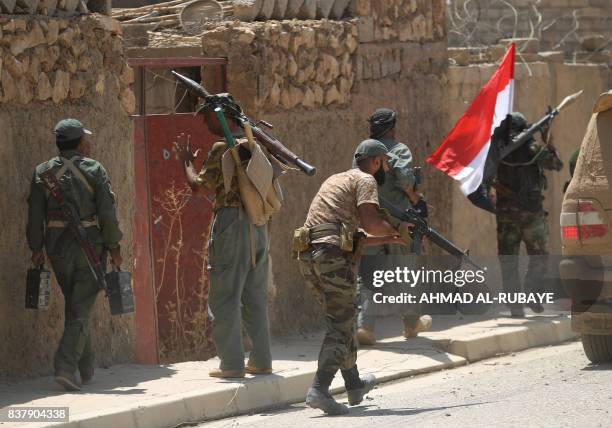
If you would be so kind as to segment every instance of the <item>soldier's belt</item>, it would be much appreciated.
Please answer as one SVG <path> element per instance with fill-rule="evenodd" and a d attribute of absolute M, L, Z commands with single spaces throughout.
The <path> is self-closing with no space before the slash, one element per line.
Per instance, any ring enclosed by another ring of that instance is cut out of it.
<path fill-rule="evenodd" d="M 326 223 L 324 224 L 318 225 L 311 228 L 309 232 L 310 236 L 310 242 L 320 239 L 331 236 L 340 236 L 341 230 L 341 225 L 336 223 Z"/>
<path fill-rule="evenodd" d="M 353 236 L 354 232 L 349 226 L 342 223 L 327 223 L 319 225 L 310 228 L 310 242 L 316 241 L 316 240 L 331 236 L 337 236 L 340 240 L 340 249 L 343 251 L 352 252 L 354 248 Z"/>
<path fill-rule="evenodd" d="M 47 224 L 48 229 L 49 228 L 64 228 L 68 226 L 67 222 L 62 220 L 50 220 Z M 82 226 L 86 228 L 94 226 L 98 226 L 98 222 L 97 219 L 93 219 L 95 220 L 85 220 L 81 222 Z"/>
<path fill-rule="evenodd" d="M 303 227 L 296 229 L 294 232 L 292 243 L 292 251 L 297 254 L 299 260 L 299 253 L 308 250 L 312 242 L 324 238 L 332 236 L 340 237 L 340 250 L 350 252 L 354 250 L 353 234 L 353 230 L 347 225 L 335 223 L 324 223 L 311 228 Z"/>

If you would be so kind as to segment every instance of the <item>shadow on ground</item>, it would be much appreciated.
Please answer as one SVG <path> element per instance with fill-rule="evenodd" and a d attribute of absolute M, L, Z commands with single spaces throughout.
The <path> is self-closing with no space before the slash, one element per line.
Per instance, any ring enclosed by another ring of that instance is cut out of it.
<path fill-rule="evenodd" d="M 123 365 L 115 368 L 111 367 L 107 369 L 97 369 L 92 384 L 82 386 L 82 391 L 72 392 L 67 392 L 59 385 L 55 383 L 53 377 L 47 377 L 35 379 L 14 384 L 7 384 L 0 386 L 0 408 L 27 403 L 44 398 L 66 396 L 67 402 L 71 397 L 92 394 L 127 395 L 146 394 L 147 388 L 137 387 L 149 381 L 170 377 L 175 373 L 174 369 L 162 366 L 151 366 Z"/>

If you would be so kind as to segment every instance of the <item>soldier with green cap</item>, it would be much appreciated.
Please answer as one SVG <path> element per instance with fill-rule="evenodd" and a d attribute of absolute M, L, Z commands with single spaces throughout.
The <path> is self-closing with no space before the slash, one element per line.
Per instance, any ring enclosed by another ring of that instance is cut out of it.
<path fill-rule="evenodd" d="M 355 334 L 356 296 L 355 247 L 359 246 L 352 240 L 359 227 L 365 232 L 362 242 L 367 245 L 402 242 L 396 230 L 382 218 L 379 208 L 377 181 L 382 180 L 389 168 L 388 163 L 393 156 L 381 142 L 371 139 L 361 142 L 355 154 L 356 168 L 329 177 L 322 185 L 311 204 L 304 226 L 294 232 L 294 249 L 301 273 L 323 307 L 325 314 L 326 333 L 318 359 L 318 368 L 312 386 L 307 392 L 306 403 L 309 407 L 318 408 L 331 415 L 348 413 L 348 407 L 336 402 L 329 392 L 329 387 L 337 371 L 341 371 L 347 391 L 349 405 L 357 405 L 362 401 L 365 394 L 375 386 L 375 379 L 372 375 L 360 377 L 356 364 L 357 350 Z"/>
<path fill-rule="evenodd" d="M 389 171 L 385 176 L 384 180 L 379 181 L 378 188 L 379 194 L 394 205 L 403 210 L 411 206 L 415 208 L 424 206 L 426 212 L 426 204 L 422 195 L 416 190 L 417 178 L 412 164 L 413 158 L 409 148 L 396 140 L 396 130 L 397 112 L 387 108 L 378 108 L 369 119 L 370 137 L 380 140 L 394 157 L 389 162 Z M 360 265 L 359 274 L 357 279 L 361 308 L 358 316 L 357 337 L 360 344 L 368 346 L 374 345 L 376 341 L 374 333 L 376 318 L 376 306 L 373 301 L 373 286 L 365 277 L 363 273 L 365 267 Z M 404 337 L 409 338 L 417 336 L 419 332 L 428 331 L 433 321 L 429 315 L 421 315 L 418 305 L 400 305 L 400 311 L 404 326 Z M 408 245 L 385 244 L 378 246 L 371 246 L 364 250 L 364 256 L 378 256 L 375 260 L 381 260 L 381 256 L 403 256 L 414 255 Z M 399 219 L 392 219 L 396 228 L 403 227 Z M 393 292 L 398 292 L 398 287 L 392 287 Z M 388 293 L 392 291 L 388 287 L 384 292 Z M 393 268 L 393 266 L 384 267 L 380 269 Z"/>
<path fill-rule="evenodd" d="M 94 372 L 95 362 L 89 325 L 92 308 L 100 290 L 90 269 L 86 258 L 76 239 L 69 230 L 56 200 L 49 195 L 40 179 L 42 173 L 52 171 L 59 181 L 64 198 L 76 208 L 90 240 L 100 256 L 106 251 L 110 252 L 111 262 L 118 268 L 122 263 L 120 244 L 122 234 L 117 220 L 115 199 L 107 172 L 99 162 L 88 157 L 91 152 L 90 132 L 77 119 L 66 119 L 59 122 L 54 129 L 55 139 L 59 155 L 37 166 L 31 183 L 28 204 L 27 240 L 32 253 L 32 261 L 35 266 L 42 266 L 48 257 L 65 300 L 65 328 L 55 358 L 55 380 L 67 390 L 79 390 L 80 386 L 75 375 L 79 370 L 82 385 L 91 382 Z"/>
<path fill-rule="evenodd" d="M 543 143 L 533 139 L 520 147 L 502 160 L 498 168 L 493 197 L 496 207 L 498 253 L 501 257 L 502 278 L 504 291 L 508 293 L 520 292 L 522 287 L 519 275 L 518 256 L 521 242 L 524 242 L 529 258 L 528 267 L 523 287 L 526 292 L 535 292 L 542 291 L 547 268 L 548 242 L 548 213 L 543 209 L 544 192 L 548 186 L 544 170 L 561 171 L 563 164 L 555 148 L 548 141 L 548 129 L 542 132 Z M 502 147 L 507 144 L 517 135 L 529 127 L 527 120 L 521 113 L 516 112 L 511 115 L 510 131 L 507 136 L 510 140 L 496 142 Z M 511 317 L 524 318 L 523 304 L 510 305 Z M 535 312 L 540 314 L 544 309 L 540 303 L 526 305 Z"/>

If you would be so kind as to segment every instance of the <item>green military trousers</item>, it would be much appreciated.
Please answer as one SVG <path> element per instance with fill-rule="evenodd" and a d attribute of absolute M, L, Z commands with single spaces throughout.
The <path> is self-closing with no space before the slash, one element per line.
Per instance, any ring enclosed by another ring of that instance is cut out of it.
<path fill-rule="evenodd" d="M 342 251 L 339 247 L 331 244 L 313 244 L 310 250 L 299 255 L 299 262 L 300 270 L 309 287 L 314 291 L 315 295 L 325 311 L 325 318 L 326 334 L 320 352 L 318 360 L 318 369 L 336 373 L 337 369 L 345 370 L 353 368 L 356 364 L 357 354 L 355 331 L 356 300 L 355 267 L 352 253 Z"/>
<path fill-rule="evenodd" d="M 91 313 L 100 290 L 90 269 L 86 258 L 82 250 L 76 243 L 72 243 L 62 256 L 50 255 L 51 264 L 65 300 L 65 327 L 55 358 L 54 365 L 56 370 L 62 370 L 73 373 L 78 369 L 85 370 L 94 367 L 94 353 L 92 348 L 90 330 L 90 321 Z"/>
<path fill-rule="evenodd" d="M 498 251 L 502 272 L 503 291 L 510 293 L 520 292 L 522 288 L 527 292 L 538 292 L 545 289 L 545 280 L 547 269 L 548 222 L 545 212 L 511 211 L 498 211 L 497 216 L 497 231 Z M 521 281 L 519 273 L 519 260 L 518 256 L 521 242 L 524 242 L 529 257 L 529 261 L 524 283 L 524 287 L 521 287 Z"/>
<path fill-rule="evenodd" d="M 364 278 L 364 274 L 361 262 L 357 279 L 357 286 L 361 308 L 359 312 L 357 323 L 357 327 L 366 329 L 373 332 L 375 328 L 377 313 L 377 304 L 373 303 L 374 288 L 369 279 Z M 410 250 L 408 246 L 392 244 L 377 246 L 369 246 L 364 249 L 362 263 L 368 263 L 368 256 L 375 256 L 376 260 L 381 260 L 386 256 L 415 256 Z M 401 304 L 397 309 L 404 322 L 405 326 L 415 328 L 420 316 L 420 309 L 418 304 Z M 406 290 L 401 287 L 393 286 L 389 286 L 377 291 L 378 292 L 382 291 L 385 295 L 396 295 Z M 389 257 L 389 263 L 382 266 L 377 266 L 377 269 L 393 270 L 397 267 L 393 262 L 393 257 Z"/>
<path fill-rule="evenodd" d="M 268 314 L 267 297 L 269 261 L 268 232 L 267 226 L 252 226 L 247 216 L 241 208 L 223 207 L 216 211 L 209 241 L 209 272 L 210 284 L 208 306 L 209 314 L 212 321 L 212 337 L 221 361 L 220 370 L 244 371 L 244 352 L 242 336 L 242 324 L 254 344 L 249 357 L 249 366 L 262 369 L 272 368 Z M 255 253 L 255 266 L 252 262 L 252 245 Z"/>

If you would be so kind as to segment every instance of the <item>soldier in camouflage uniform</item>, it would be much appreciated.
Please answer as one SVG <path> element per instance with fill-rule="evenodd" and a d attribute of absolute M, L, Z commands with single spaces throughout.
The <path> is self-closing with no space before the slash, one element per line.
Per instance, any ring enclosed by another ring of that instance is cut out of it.
<path fill-rule="evenodd" d="M 536 292 L 541 291 L 547 267 L 546 261 L 549 232 L 547 218 L 548 214 L 543 208 L 544 192 L 548 186 L 543 170 L 561 171 L 563 164 L 554 146 L 533 140 L 525 144 L 502 160 L 499 166 L 495 185 L 496 195 L 498 252 L 502 259 L 502 271 L 504 291 L 510 293 L 521 292 L 521 281 L 519 277 L 518 264 L 518 256 L 521 242 L 525 243 L 527 252 L 530 257 L 524 286 L 525 292 Z M 528 127 L 528 123 L 521 113 L 512 113 L 510 136 L 515 136 Z M 521 304 L 510 305 L 512 317 L 524 317 L 524 311 Z M 537 303 L 528 305 L 536 313 L 544 311 L 542 305 Z M 543 140 L 547 141 L 548 133 L 546 129 L 543 133 Z M 502 145 L 509 143 L 501 141 Z"/>
<path fill-rule="evenodd" d="M 385 182 L 379 186 L 379 194 L 394 205 L 403 210 L 415 205 L 422 199 L 422 195 L 415 190 L 416 179 L 412 165 L 412 154 L 408 147 L 395 139 L 396 112 L 386 108 L 380 108 L 369 118 L 370 130 L 370 138 L 375 138 L 382 142 L 395 157 L 389 161 L 390 170 L 386 175 Z M 360 344 L 368 346 L 374 345 L 376 341 L 374 333 L 376 318 L 376 305 L 373 301 L 374 288 L 365 278 L 362 272 L 365 267 L 361 267 L 357 280 L 361 309 L 358 316 L 357 337 Z M 411 305 L 403 304 L 400 308 L 400 314 L 402 318 L 404 327 L 404 334 L 406 338 L 416 337 L 419 332 L 428 331 L 433 321 L 429 315 L 421 316 L 418 304 Z M 379 246 L 370 246 L 363 251 L 364 256 L 415 256 L 408 245 L 386 244 Z M 401 288 L 395 287 L 388 287 L 384 290 L 385 294 L 402 292 Z M 392 269 L 396 266 L 377 266 L 376 269 Z M 394 226 L 399 227 L 401 223 L 399 219 L 394 219 Z M 380 261 L 383 257 L 376 257 Z"/>
<path fill-rule="evenodd" d="M 209 314 L 212 320 L 212 338 L 221 361 L 219 369 L 210 371 L 209 376 L 227 378 L 243 378 L 246 373 L 258 375 L 272 373 L 272 362 L 267 308 L 268 266 L 269 247 L 267 225 L 257 226 L 251 224 L 243 208 L 236 174 L 232 178 L 230 188 L 226 193 L 221 165 L 222 157 L 228 148 L 224 141 L 216 142 L 211 148 L 200 172 L 196 171 L 193 163 L 199 151 L 192 153 L 188 139 L 183 136 L 175 144 L 178 157 L 184 164 L 187 181 L 194 193 L 214 192 L 214 218 L 208 245 L 210 284 L 208 303 Z M 223 134 L 217 118 L 210 112 L 205 112 L 204 117 L 209 130 L 220 139 Z M 242 323 L 253 343 L 246 368 L 244 361 L 245 352 L 242 331 Z M 236 143 L 240 145 L 239 153 L 245 168 L 251 155 L 245 148 L 246 139 L 238 138 Z M 235 137 L 240 137 L 236 124 L 230 123 Z"/>
<path fill-rule="evenodd" d="M 123 263 L 119 244 L 122 236 L 117 220 L 115 199 L 108 176 L 103 166 L 95 160 L 88 158 L 91 148 L 88 136 L 92 133 L 85 129 L 77 119 L 65 119 L 55 126 L 56 144 L 60 152 L 58 156 L 37 166 L 30 187 L 27 233 L 27 241 L 32 252 L 32 263 L 39 267 L 45 263 L 44 246 L 65 300 L 65 328 L 55 358 L 55 380 L 67 390 L 80 390 L 75 374 L 78 368 L 82 383 L 87 384 L 92 380 L 94 373 L 94 360 L 89 323 L 93 306 L 100 290 L 82 250 L 73 235 L 67 228 L 56 200 L 49 196 L 40 178 L 41 174 L 50 170 L 54 172 L 60 183 L 65 199 L 76 207 L 89 238 L 100 256 L 108 249 L 113 264 L 118 267 Z"/>
<path fill-rule="evenodd" d="M 387 162 L 391 156 L 385 145 L 376 140 L 366 140 L 359 145 L 355 157 L 359 167 L 332 176 L 324 182 L 311 204 L 304 227 L 295 232 L 307 232 L 310 244 L 306 250 L 297 254 L 301 273 L 325 310 L 326 318 L 326 335 L 319 354 L 318 369 L 312 386 L 307 393 L 306 402 L 310 407 L 322 409 L 326 414 L 342 414 L 348 412 L 347 407 L 335 401 L 328 391 L 337 370 L 341 370 L 344 379 L 350 405 L 359 404 L 367 392 L 374 387 L 375 379 L 372 375 L 360 378 L 356 364 L 355 321 L 356 309 L 355 256 L 346 245 L 348 235 L 352 237 L 358 226 L 362 227 L 368 235 L 364 242 L 377 244 L 402 242 L 394 228 L 383 220 L 379 212 L 377 182 L 383 182 L 388 167 Z"/>

